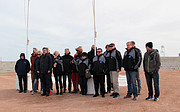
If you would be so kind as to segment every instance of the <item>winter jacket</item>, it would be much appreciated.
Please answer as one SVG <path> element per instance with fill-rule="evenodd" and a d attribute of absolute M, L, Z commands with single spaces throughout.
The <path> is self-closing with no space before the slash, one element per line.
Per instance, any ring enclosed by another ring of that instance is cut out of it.
<path fill-rule="evenodd" d="M 72 59 L 73 63 L 71 63 L 71 67 L 72 73 L 78 73 L 78 68 L 77 68 L 79 60 L 80 60 L 80 56 L 76 54 L 75 53 L 73 60 Z"/>
<path fill-rule="evenodd" d="M 93 58 L 92 65 L 92 74 L 95 75 L 104 75 L 106 70 L 107 70 L 107 66 L 105 57 L 103 56 L 105 55 L 99 55 L 101 56 L 96 56 Z"/>
<path fill-rule="evenodd" d="M 24 59 L 21 59 L 21 58 L 16 62 L 15 66 L 15 70 L 18 76 L 19 75 L 27 75 L 27 74 L 30 70 L 30 64 L 28 60 L 26 59 L 25 58 L 25 54 L 23 53 L 21 53 L 20 57 L 23 56 L 24 56 Z"/>
<path fill-rule="evenodd" d="M 140 65 L 141 61 L 140 56 L 138 55 L 140 55 L 138 51 L 134 48 L 129 49 L 131 50 L 125 49 L 128 51 L 125 51 L 123 61 L 123 66 L 126 72 L 127 71 L 137 71 Z"/>
<path fill-rule="evenodd" d="M 31 59 L 31 71 L 33 71 L 33 65 L 35 58 L 36 60 L 37 54 L 36 53 L 32 53 L 31 56 L 30 61 Z"/>
<path fill-rule="evenodd" d="M 34 77 L 34 79 L 38 79 L 39 75 L 39 74 L 36 72 L 40 70 L 39 66 L 40 68 L 40 57 L 36 57 L 38 58 L 35 58 L 33 65 Z"/>
<path fill-rule="evenodd" d="M 140 59 L 139 66 L 140 68 L 142 61 L 142 53 L 140 49 L 136 47 L 134 47 L 135 51 L 138 53 L 139 61 Z"/>
<path fill-rule="evenodd" d="M 81 58 L 78 63 L 78 72 L 79 76 L 85 76 L 85 72 L 87 68 L 88 69 L 90 70 L 91 64 L 90 65 L 90 60 L 86 58 L 84 59 Z"/>
<path fill-rule="evenodd" d="M 116 49 L 115 47 L 111 52 L 110 50 L 106 56 L 107 57 L 108 69 L 111 71 L 117 71 L 117 69 L 121 70 L 122 64 L 122 60 L 121 53 L 117 50 Z"/>
<path fill-rule="evenodd" d="M 62 57 L 63 62 L 64 72 L 66 74 L 70 74 L 71 72 L 71 65 L 73 58 L 70 54 L 71 53 L 67 54 L 66 56 L 66 54 L 63 56 Z"/>
<path fill-rule="evenodd" d="M 61 56 L 60 58 L 59 54 L 55 59 L 54 57 L 53 65 L 56 63 L 56 67 L 53 66 L 53 74 L 54 73 L 63 73 L 64 70 L 63 65 L 63 61 Z"/>
<path fill-rule="evenodd" d="M 43 54 L 41 55 L 40 60 L 40 68 L 39 66 L 40 70 L 40 73 L 44 73 L 47 74 L 49 70 L 50 71 L 52 72 L 52 62 L 53 64 L 52 60 L 52 56 L 50 54 L 46 53 L 45 55 Z"/>
<path fill-rule="evenodd" d="M 153 49 L 149 51 L 148 51 L 144 54 L 144 58 L 143 63 L 144 71 L 150 73 L 157 72 L 160 68 L 161 64 L 160 60 L 160 56 L 158 50 L 154 49 Z"/>

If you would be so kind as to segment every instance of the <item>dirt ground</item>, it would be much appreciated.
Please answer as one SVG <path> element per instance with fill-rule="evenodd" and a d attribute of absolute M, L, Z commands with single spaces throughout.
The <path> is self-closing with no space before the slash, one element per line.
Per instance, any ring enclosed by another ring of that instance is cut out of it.
<path fill-rule="evenodd" d="M 62 95 L 58 95 L 58 96 L 54 94 L 48 97 L 44 96 L 41 96 L 40 93 L 34 94 L 36 95 L 31 95 L 30 92 L 26 93 L 18 93 L 15 88 L 16 86 L 16 82 L 15 73 L 0 73 L 0 112 L 34 112 L 32 111 L 41 112 L 50 112 L 48 111 L 54 112 L 58 111 L 62 112 L 67 111 L 76 112 L 87 112 L 85 111 L 92 112 L 90 111 L 99 112 L 121 112 L 119 111 L 128 112 L 145 112 L 143 111 L 150 112 L 180 112 L 180 90 L 179 92 L 180 86 L 180 71 L 160 71 L 160 89 L 161 93 L 160 95 L 160 99 L 158 102 L 150 101 L 146 101 L 145 99 L 147 96 L 147 89 L 145 77 L 143 72 L 141 72 L 142 91 L 140 96 L 139 94 L 139 96 L 137 101 L 133 101 L 132 99 L 124 99 L 122 98 L 126 95 L 127 87 L 120 87 L 120 93 L 121 97 L 116 99 L 114 99 L 108 95 L 107 93 L 105 98 L 99 97 L 95 98 L 91 97 L 94 95 L 81 96 L 80 94 L 74 94 L 66 93 Z M 123 71 L 121 74 L 125 74 Z"/>

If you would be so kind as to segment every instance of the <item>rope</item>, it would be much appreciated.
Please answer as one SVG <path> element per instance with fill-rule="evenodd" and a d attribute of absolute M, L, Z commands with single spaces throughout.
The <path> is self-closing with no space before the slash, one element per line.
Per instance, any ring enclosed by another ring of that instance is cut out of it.
<path fill-rule="evenodd" d="M 97 36 L 96 25 L 95 12 L 95 0 L 92 1 L 93 6 L 93 10 L 94 24 L 94 42 L 95 50 L 94 51 L 96 56 L 96 44 Z"/>

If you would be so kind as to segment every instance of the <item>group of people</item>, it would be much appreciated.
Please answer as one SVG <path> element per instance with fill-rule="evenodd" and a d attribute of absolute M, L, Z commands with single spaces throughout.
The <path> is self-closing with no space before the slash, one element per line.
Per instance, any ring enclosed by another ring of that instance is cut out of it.
<path fill-rule="evenodd" d="M 33 52 L 31 58 L 31 68 L 29 61 L 25 58 L 25 54 L 23 53 L 20 54 L 20 59 L 16 62 L 15 69 L 18 76 L 19 82 L 19 86 L 20 88 L 19 93 L 23 92 L 26 93 L 27 91 L 27 73 L 31 70 L 32 85 L 32 89 L 31 94 L 33 94 L 38 91 L 38 80 L 40 77 L 41 87 L 41 96 L 49 96 L 52 91 L 53 93 L 52 73 L 54 74 L 56 89 L 56 95 L 61 95 L 66 92 L 66 80 L 68 77 L 68 93 L 78 93 L 78 90 L 82 96 L 87 95 L 87 82 L 89 78 L 93 77 L 95 93 L 92 97 L 96 97 L 100 95 L 104 98 L 106 93 L 111 93 L 111 89 L 114 92 L 110 95 L 114 98 L 120 98 L 120 90 L 118 77 L 119 77 L 122 66 L 126 72 L 126 74 L 128 89 L 127 94 L 123 99 L 131 98 L 133 94 L 133 100 L 137 100 L 137 98 L 141 91 L 141 84 L 139 71 L 142 61 L 142 55 L 141 50 L 136 47 L 134 41 L 130 41 L 126 43 L 127 47 L 123 57 L 122 57 L 120 52 L 116 48 L 114 43 L 109 44 L 105 46 L 106 50 L 103 54 L 102 48 L 97 48 L 93 45 L 88 53 L 84 52 L 83 51 L 82 45 L 75 49 L 76 53 L 73 58 L 70 54 L 69 49 L 65 49 L 65 54 L 61 57 L 59 52 L 55 51 L 52 55 L 49 48 L 45 47 L 41 50 L 44 52 L 42 52 L 33 47 Z M 160 57 L 157 49 L 153 49 L 153 42 L 148 42 L 145 46 L 147 51 L 144 55 L 143 61 L 143 65 L 147 84 L 149 93 L 147 99 L 145 100 L 149 100 L 153 99 L 153 94 L 152 79 L 154 82 L 154 86 L 155 90 L 154 101 L 158 101 L 160 93 L 159 86 L 159 74 L 158 72 L 160 68 L 161 63 L 160 62 Z M 107 91 L 105 91 L 105 75 L 107 80 Z M 22 79 L 24 83 L 24 89 L 22 83 Z M 73 92 L 71 86 L 73 82 Z M 100 93 L 98 92 L 100 87 Z"/>

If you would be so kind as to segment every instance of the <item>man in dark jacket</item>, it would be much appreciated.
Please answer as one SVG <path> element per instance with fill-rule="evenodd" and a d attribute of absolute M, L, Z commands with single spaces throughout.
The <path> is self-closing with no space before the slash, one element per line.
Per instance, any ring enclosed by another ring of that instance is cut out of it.
<path fill-rule="evenodd" d="M 81 88 L 81 92 L 82 96 L 85 96 L 87 93 L 87 80 L 88 80 L 85 76 L 86 71 L 90 70 L 90 65 L 91 67 L 90 62 L 91 61 L 87 58 L 87 54 L 88 53 L 84 52 L 83 51 L 82 56 L 78 63 L 78 72 Z"/>
<path fill-rule="evenodd" d="M 28 60 L 26 59 L 25 58 L 25 54 L 23 53 L 20 54 L 20 59 L 16 62 L 15 69 L 16 72 L 18 76 L 19 82 L 19 86 L 20 88 L 19 93 L 22 93 L 23 92 L 22 81 L 23 79 L 24 85 L 24 93 L 28 92 L 27 91 L 27 74 L 30 70 L 30 64 Z"/>
<path fill-rule="evenodd" d="M 40 67 L 37 68 L 39 68 L 38 72 L 40 72 L 41 82 L 42 80 L 43 86 L 43 92 L 42 96 L 47 95 L 45 96 L 49 96 L 50 92 L 50 81 L 52 69 L 52 58 L 50 54 L 48 54 L 48 48 L 44 47 L 43 49 L 43 53 L 40 58 Z"/>
<path fill-rule="evenodd" d="M 106 67 L 106 60 L 103 54 L 102 55 L 102 50 L 103 49 L 99 48 L 97 50 L 97 57 L 96 55 L 93 59 L 92 66 L 92 70 L 94 83 L 95 91 L 95 95 L 92 97 L 96 97 L 99 96 L 99 90 L 98 92 L 99 88 L 99 84 L 100 85 L 100 89 L 102 97 L 105 97 L 105 83 L 104 85 L 105 81 L 105 72 L 107 68 Z"/>
<path fill-rule="evenodd" d="M 141 86 L 140 73 L 139 68 L 138 68 L 136 80 L 137 82 L 138 91 L 138 95 L 140 95 L 141 90 Z M 133 41 L 130 42 L 132 43 L 134 48 L 137 52 L 139 57 L 140 62 L 138 63 L 140 63 L 139 66 L 140 68 L 142 61 L 142 54 L 140 49 L 135 46 L 135 42 Z"/>
<path fill-rule="evenodd" d="M 158 101 L 160 99 L 158 99 L 160 94 L 159 85 L 159 72 L 158 74 L 161 65 L 160 58 L 160 54 L 159 56 L 158 50 L 154 49 L 153 48 L 153 44 L 152 42 L 148 42 L 147 44 L 146 42 L 146 48 L 147 52 L 144 55 L 143 65 L 146 78 L 146 80 L 148 88 L 149 94 L 147 98 L 145 99 L 148 100 L 149 100 L 153 98 L 153 94 L 152 79 L 154 80 L 154 86 L 155 90 L 154 101 Z"/>
<path fill-rule="evenodd" d="M 51 74 L 50 81 L 50 92 L 52 95 L 53 91 L 53 87 L 52 76 L 52 72 L 49 74 Z M 53 54 L 50 53 L 50 49 L 48 47 L 48 54 L 50 54 L 52 61 L 53 62 L 54 61 L 54 57 Z M 53 66 L 52 65 L 52 67 L 53 67 Z"/>
<path fill-rule="evenodd" d="M 64 91 L 65 94 L 66 90 L 66 78 L 68 75 L 68 88 L 70 94 L 71 92 L 71 84 L 72 86 L 71 79 L 71 73 L 72 73 L 71 69 L 71 65 L 73 58 L 70 54 L 70 53 L 69 49 L 65 49 L 65 54 L 66 55 L 62 56 L 64 71 L 63 76 L 63 81 Z"/>
<path fill-rule="evenodd" d="M 120 96 L 119 80 L 118 79 L 120 70 L 121 72 L 122 60 L 121 53 L 117 50 L 114 43 L 111 43 L 109 46 L 110 50 L 108 54 L 107 53 L 107 58 L 108 68 L 110 72 L 111 81 L 113 84 L 114 93 L 111 93 L 113 94 L 109 96 L 113 96 L 113 98 L 119 98 Z"/>
<path fill-rule="evenodd" d="M 136 82 L 136 77 L 139 66 L 139 65 L 141 61 L 138 55 L 140 54 L 135 49 L 133 46 L 133 43 L 131 42 L 127 42 L 127 46 L 126 50 L 128 51 L 125 51 L 123 61 L 123 66 L 126 72 L 127 81 L 128 87 L 128 92 L 126 96 L 123 98 L 127 99 L 125 98 L 131 98 L 132 92 L 134 96 L 133 100 L 136 100 L 138 96 L 138 94 Z"/>
<path fill-rule="evenodd" d="M 112 83 L 111 85 L 110 72 L 108 68 L 105 73 L 105 74 L 107 77 L 107 93 L 111 93 L 111 87 Z M 106 50 L 103 55 L 104 55 L 105 58 L 108 58 L 109 49 L 109 45 L 106 45 L 105 48 Z"/>

